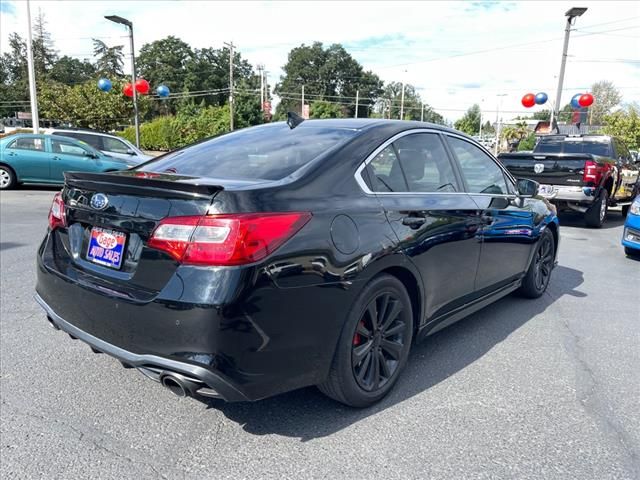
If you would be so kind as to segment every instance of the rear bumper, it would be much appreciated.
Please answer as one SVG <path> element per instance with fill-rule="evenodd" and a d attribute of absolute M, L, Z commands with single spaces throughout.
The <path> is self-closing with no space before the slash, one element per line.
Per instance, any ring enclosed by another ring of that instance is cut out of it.
<path fill-rule="evenodd" d="M 595 198 L 595 188 L 591 187 L 571 186 L 553 185 L 554 189 L 554 193 L 547 195 L 543 195 L 552 202 L 575 202 L 583 204 L 590 204 L 594 202 Z"/>
<path fill-rule="evenodd" d="M 624 227 L 622 239 L 622 244 L 626 247 L 640 250 L 640 216 L 629 213 L 626 221 Z"/>
<path fill-rule="evenodd" d="M 109 343 L 90 334 L 71 324 L 61 317 L 44 301 L 40 295 L 36 294 L 34 298 L 43 309 L 53 327 L 69 334 L 72 338 L 81 340 L 89 345 L 94 352 L 107 354 L 117 359 L 127 368 L 135 367 L 151 379 L 158 381 L 163 373 L 177 373 L 184 376 L 197 383 L 202 383 L 201 388 L 196 392 L 200 395 L 215 398 L 220 398 L 227 401 L 244 401 L 249 400 L 243 393 L 220 376 L 205 368 L 191 364 L 154 355 L 138 354 L 129 351 Z"/>

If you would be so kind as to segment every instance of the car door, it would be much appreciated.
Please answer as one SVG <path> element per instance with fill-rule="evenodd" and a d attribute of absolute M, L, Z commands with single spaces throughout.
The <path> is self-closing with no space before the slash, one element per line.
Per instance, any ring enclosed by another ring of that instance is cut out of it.
<path fill-rule="evenodd" d="M 482 246 L 479 265 L 474 288 L 482 295 L 506 285 L 515 280 L 526 270 L 535 240 L 534 229 L 534 213 L 531 202 L 526 202 L 521 207 L 516 200 L 515 185 L 496 160 L 485 150 L 463 137 L 452 134 L 445 134 L 447 142 L 457 162 L 464 181 L 465 189 L 481 211 L 482 225 L 480 231 Z"/>
<path fill-rule="evenodd" d="M 51 137 L 50 141 L 52 153 L 51 172 L 51 178 L 55 181 L 64 181 L 64 172 L 69 171 L 101 171 L 98 161 L 93 156 L 93 152 L 87 148 L 84 148 L 81 144 L 62 138 Z"/>
<path fill-rule="evenodd" d="M 425 311 L 427 319 L 434 319 L 465 303 L 474 297 L 474 282 L 480 254 L 480 243 L 476 235 L 479 228 L 479 218 L 477 207 L 471 198 L 462 191 L 462 184 L 453 166 L 440 135 L 437 131 L 423 130 L 413 130 L 398 135 L 379 147 L 369 158 L 361 168 L 369 193 L 375 192 L 381 202 L 401 248 L 420 271 L 424 285 Z"/>
<path fill-rule="evenodd" d="M 20 136 L 12 142 L 8 143 L 5 152 L 7 163 L 16 171 L 19 181 L 41 182 L 45 183 L 50 181 L 50 168 L 51 154 L 46 151 L 46 143 L 44 137 L 32 136 Z"/>

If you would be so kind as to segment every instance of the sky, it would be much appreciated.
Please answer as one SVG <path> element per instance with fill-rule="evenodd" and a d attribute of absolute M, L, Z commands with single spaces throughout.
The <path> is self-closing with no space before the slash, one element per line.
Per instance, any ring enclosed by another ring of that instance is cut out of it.
<path fill-rule="evenodd" d="M 624 102 L 640 102 L 640 1 L 487 1 L 413 2 L 387 1 L 296 2 L 138 1 L 59 1 L 31 0 L 32 18 L 41 9 L 60 55 L 92 59 L 91 37 L 98 37 L 110 45 L 124 44 L 129 52 L 125 27 L 106 21 L 104 15 L 115 14 L 130 19 L 134 25 L 136 52 L 144 44 L 171 35 L 181 38 L 194 48 L 219 47 L 232 40 L 243 56 L 253 64 L 265 64 L 271 87 L 279 79 L 289 51 L 296 46 L 319 41 L 325 44 L 341 43 L 367 70 L 371 70 L 386 81 L 405 81 L 415 86 L 424 100 L 447 119 L 456 121 L 473 102 L 480 104 L 486 119 L 495 120 L 498 107 L 506 120 L 544 107 L 524 108 L 519 101 L 525 93 L 545 92 L 555 101 L 567 9 L 576 6 L 589 8 L 572 28 L 562 101 L 566 104 L 574 94 L 588 91 L 589 86 L 599 80 L 610 80 L 621 90 Z M 22 0 L 0 0 L 0 52 L 5 50 L 9 33 L 15 31 L 24 35 L 27 29 L 26 2 Z"/>

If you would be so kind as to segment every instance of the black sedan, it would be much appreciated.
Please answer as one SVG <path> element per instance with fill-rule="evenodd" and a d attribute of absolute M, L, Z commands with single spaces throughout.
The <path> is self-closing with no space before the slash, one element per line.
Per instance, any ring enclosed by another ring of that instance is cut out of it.
<path fill-rule="evenodd" d="M 314 384 L 330 397 L 349 405 L 363 407 L 378 401 L 390 391 L 404 367 L 412 343 L 515 291 L 535 299 L 546 290 L 556 259 L 559 232 L 556 214 L 545 200 L 537 198 L 537 183 L 526 180 L 516 181 L 483 147 L 459 132 L 432 124 L 381 120 L 293 120 L 287 123 L 275 123 L 238 131 L 172 152 L 131 170 L 109 174 L 67 172 L 64 190 L 55 196 L 49 216 L 49 229 L 38 251 L 37 299 L 52 325 L 89 344 L 92 350 L 114 356 L 126 367 L 134 367 L 179 395 L 214 397 L 230 401 L 255 400 Z"/>

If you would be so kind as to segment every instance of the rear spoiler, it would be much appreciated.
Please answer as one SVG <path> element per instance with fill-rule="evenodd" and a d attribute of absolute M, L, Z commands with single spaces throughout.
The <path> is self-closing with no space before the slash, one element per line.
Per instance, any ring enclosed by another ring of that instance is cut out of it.
<path fill-rule="evenodd" d="M 64 172 L 65 186 L 98 190 L 103 190 L 115 193 L 152 193 L 156 196 L 165 197 L 191 197 L 210 198 L 218 192 L 224 189 L 224 186 L 195 183 L 204 180 L 203 178 L 175 174 L 132 171 L 122 171 L 124 172 L 102 173 L 74 172 Z"/>
<path fill-rule="evenodd" d="M 509 158 L 514 159 L 519 159 L 542 160 L 548 159 L 569 160 L 567 159 L 576 160 L 592 160 L 605 159 L 609 157 L 605 157 L 591 154 L 579 153 L 571 154 L 573 153 L 548 153 L 515 152 L 511 153 L 499 153 L 497 159 Z"/>

